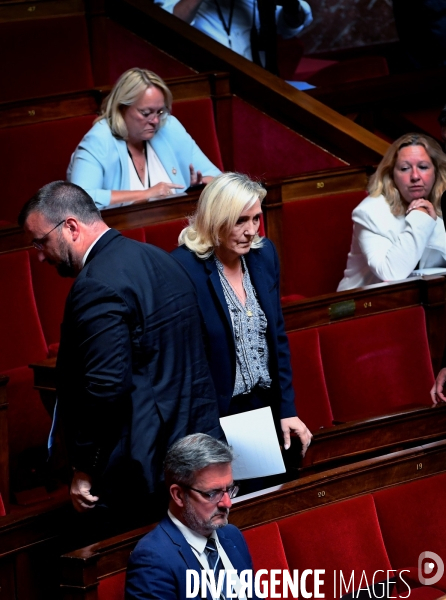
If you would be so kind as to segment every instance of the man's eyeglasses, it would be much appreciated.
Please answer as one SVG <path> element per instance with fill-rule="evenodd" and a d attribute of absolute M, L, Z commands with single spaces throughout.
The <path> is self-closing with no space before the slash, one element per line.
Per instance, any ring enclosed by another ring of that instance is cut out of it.
<path fill-rule="evenodd" d="M 34 238 L 31 243 L 32 243 L 33 247 L 40 251 L 44 250 L 44 243 L 47 237 L 56 229 L 65 222 L 65 219 L 61 221 L 47 233 L 42 237 L 40 238 Z"/>
<path fill-rule="evenodd" d="M 223 490 L 213 490 L 209 492 L 202 491 L 187 485 L 182 486 L 186 488 L 194 491 L 198 493 L 203 496 L 207 500 L 213 503 L 217 503 L 221 501 L 225 493 L 227 493 L 230 499 L 233 499 L 237 494 L 239 490 L 239 486 L 236 484 L 234 484 Z"/>

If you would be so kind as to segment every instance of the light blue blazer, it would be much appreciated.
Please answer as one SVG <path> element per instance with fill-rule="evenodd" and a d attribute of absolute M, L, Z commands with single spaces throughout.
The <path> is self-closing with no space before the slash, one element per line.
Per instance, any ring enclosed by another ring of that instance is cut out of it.
<path fill-rule="evenodd" d="M 67 173 L 68 181 L 77 184 L 90 194 L 99 209 L 107 208 L 110 203 L 112 190 L 130 190 L 130 179 L 128 165 L 128 154 L 125 141 L 114 137 L 106 120 L 103 119 L 94 125 L 81 141 L 71 158 Z M 185 189 L 176 191 L 180 193 L 190 186 L 190 174 L 189 165 L 191 164 L 205 176 L 217 176 L 221 171 L 208 159 L 178 120 L 174 116 L 169 116 L 164 126 L 160 128 L 150 142 L 153 148 L 173 183 L 183 185 Z"/>

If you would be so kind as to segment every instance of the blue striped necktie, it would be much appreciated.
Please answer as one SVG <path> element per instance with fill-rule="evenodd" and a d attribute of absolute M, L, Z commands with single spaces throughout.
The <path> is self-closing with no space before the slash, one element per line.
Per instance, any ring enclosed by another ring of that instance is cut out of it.
<path fill-rule="evenodd" d="M 216 586 L 217 586 L 220 572 L 222 571 L 225 572 L 223 564 L 217 548 L 215 538 L 208 538 L 205 548 L 206 553 L 208 562 L 210 568 L 214 573 Z M 222 594 L 221 592 L 220 598 L 225 598 L 224 594 L 225 584 L 225 580 L 223 576 Z"/>

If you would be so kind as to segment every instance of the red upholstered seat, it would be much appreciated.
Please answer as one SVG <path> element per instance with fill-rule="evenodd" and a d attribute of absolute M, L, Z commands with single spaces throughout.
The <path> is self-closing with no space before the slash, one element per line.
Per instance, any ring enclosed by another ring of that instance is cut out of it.
<path fill-rule="evenodd" d="M 98 600 L 124 600 L 125 594 L 125 572 L 117 573 L 117 574 L 107 578 L 101 579 L 99 583 L 98 590 Z"/>
<path fill-rule="evenodd" d="M 434 380 L 427 338 L 424 311 L 421 306 L 333 324 L 319 328 L 321 354 L 327 388 L 334 419 L 338 421 L 349 421 L 389 413 L 400 408 L 432 405 L 429 392 Z"/>
<path fill-rule="evenodd" d="M 173 106 L 173 115 L 177 117 L 207 157 L 221 170 L 223 170 L 223 165 L 216 131 L 212 101 L 208 98 L 197 99 L 175 102 Z"/>
<path fill-rule="evenodd" d="M 253 566 L 255 571 L 262 569 L 279 569 L 283 570 L 289 568 L 285 554 L 279 529 L 277 522 L 267 524 L 243 531 L 253 562 Z"/>
<path fill-rule="evenodd" d="M 444 508 L 444 499 L 446 495 L 446 474 L 440 474 L 376 492 L 373 495 L 382 532 L 391 563 L 397 569 L 418 566 L 419 555 L 425 551 L 436 552 L 446 563 L 446 516 Z M 433 586 L 445 590 L 446 578 L 444 575 L 442 580 Z"/>
<path fill-rule="evenodd" d="M 0 24 L 0 79 L 3 83 L 0 87 L 0 101 L 4 102 L 87 89 L 93 86 L 89 52 L 89 44 L 85 17 L 81 15 L 74 16 L 16 21 L 6 21 Z M 21 166 L 29 164 L 21 155 Z"/>
<path fill-rule="evenodd" d="M 6 515 L 6 513 L 2 497 L 1 493 L 0 495 L 0 517 Z"/>
<path fill-rule="evenodd" d="M 293 176 L 304 172 L 343 166 L 344 162 L 329 153 L 245 102 L 234 96 L 232 104 L 232 125 L 234 170 L 245 173 L 253 177 L 270 178 L 279 178 Z"/>
<path fill-rule="evenodd" d="M 320 351 L 318 328 L 289 333 L 288 336 L 290 347 L 293 376 L 293 386 L 295 393 L 295 404 L 298 415 L 311 431 L 332 426 L 333 417 L 327 392 Z"/>
<path fill-rule="evenodd" d="M 51 421 L 42 404 L 38 394 L 33 388 L 33 373 L 28 367 L 29 363 L 45 359 L 47 355 L 47 347 L 38 314 L 33 292 L 28 251 L 21 251 L 0 255 L 0 313 L 3 317 L 0 321 L 0 372 L 10 377 L 7 389 L 9 407 L 8 412 L 10 451 L 12 459 L 19 453 L 26 449 L 45 444 L 50 427 Z"/>
<path fill-rule="evenodd" d="M 325 574 L 321 576 L 324 582 L 322 590 L 326 599 L 334 598 L 334 572 L 337 572 L 337 598 L 339 598 L 339 571 L 342 571 L 348 582 L 352 571 L 355 571 L 354 588 L 359 589 L 361 575 L 364 571 L 370 586 L 374 573 L 380 569 L 386 571 L 392 569 L 382 537 L 373 500 L 370 494 L 312 510 L 278 521 L 279 528 L 288 563 L 290 569 L 298 569 L 300 574 L 306 569 L 325 569 Z M 313 576 L 307 577 L 307 590 L 314 591 Z M 387 578 L 383 575 L 382 580 Z"/>
<path fill-rule="evenodd" d="M 351 213 L 367 194 L 363 190 L 285 202 L 282 209 L 283 229 L 283 284 L 282 291 L 283 295 L 299 294 L 308 297 L 334 292 L 342 278 L 346 265 L 348 252 L 351 244 L 352 230 Z"/>
<path fill-rule="evenodd" d="M 193 70 L 164 52 L 124 28 L 115 22 L 103 17 L 96 17 L 91 20 L 91 39 L 93 72 L 96 85 L 114 85 L 121 74 L 130 68 L 137 67 L 149 69 L 164 78 L 185 76 L 193 74 Z"/>
<path fill-rule="evenodd" d="M 146 242 L 159 247 L 169 252 L 178 246 L 178 237 L 182 229 L 187 225 L 187 221 L 183 219 L 176 219 L 176 220 L 154 224 L 144 228 L 145 234 L 145 240 Z"/>
<path fill-rule="evenodd" d="M 0 156 L 2 157 L 3 189 L 2 197 L 0 201 L 0 218 L 15 223 L 19 212 L 24 203 L 42 186 L 52 181 L 66 178 L 66 171 L 72 154 L 83 136 L 91 126 L 95 115 L 84 116 L 45 122 L 17 127 L 4 128 L 0 129 Z"/>
<path fill-rule="evenodd" d="M 54 267 L 45 262 L 40 262 L 37 253 L 34 249 L 29 249 L 30 261 L 33 287 L 38 313 L 47 344 L 50 348 L 54 349 L 60 340 L 60 326 L 62 322 L 66 299 L 73 282 L 72 278 L 64 278 L 59 275 Z"/>

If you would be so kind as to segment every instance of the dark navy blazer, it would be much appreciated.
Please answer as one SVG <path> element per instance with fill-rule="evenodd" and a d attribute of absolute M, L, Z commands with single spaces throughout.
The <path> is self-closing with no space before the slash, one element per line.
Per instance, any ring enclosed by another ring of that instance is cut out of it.
<path fill-rule="evenodd" d="M 75 280 L 67 299 L 57 364 L 59 404 L 72 465 L 85 472 L 95 476 L 95 485 L 110 489 L 112 501 L 121 488 L 136 485 L 137 481 L 149 492 L 153 492 L 162 478 L 162 464 L 168 447 L 182 436 L 199 431 L 218 437 L 220 433 L 215 395 L 201 336 L 201 319 L 194 288 L 184 270 L 164 250 L 125 238 L 116 231 L 108 230 L 92 248 L 84 267 Z M 123 496 L 132 497 L 128 487 Z"/>
<path fill-rule="evenodd" d="M 186 570 L 191 569 L 201 573 L 201 565 L 183 535 L 169 517 L 165 517 L 155 529 L 140 540 L 130 557 L 127 571 L 126 592 L 126 600 L 141 600 L 149 598 L 153 600 L 186 600 Z M 252 570 L 252 562 L 246 542 L 240 531 L 234 525 L 228 525 L 218 530 L 218 538 L 234 568 L 238 573 L 246 569 Z M 207 599 L 212 600 L 208 590 Z"/>
<path fill-rule="evenodd" d="M 234 388 L 236 366 L 235 345 L 232 325 L 217 267 L 213 256 L 203 261 L 183 245 L 173 251 L 172 255 L 186 268 L 196 287 L 199 305 L 203 316 L 207 335 L 208 358 L 219 404 L 220 416 L 227 416 Z M 264 238 L 262 248 L 252 249 L 245 257 L 251 280 L 256 291 L 259 302 L 267 318 L 267 340 L 269 352 L 269 369 L 272 380 L 272 391 L 277 401 L 271 407 L 276 420 L 296 416 L 288 340 L 285 331 L 280 296 L 280 269 L 276 249 L 271 241 Z"/>

